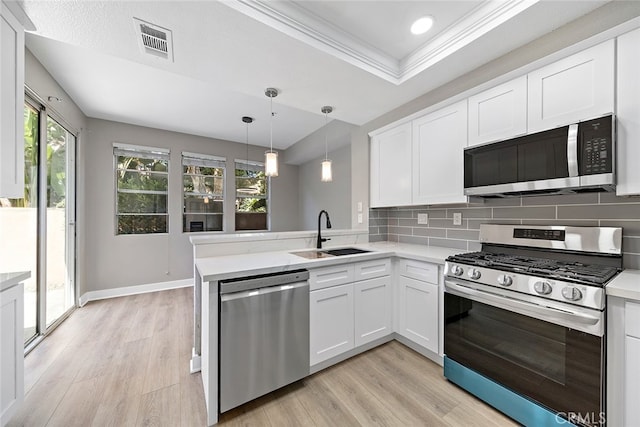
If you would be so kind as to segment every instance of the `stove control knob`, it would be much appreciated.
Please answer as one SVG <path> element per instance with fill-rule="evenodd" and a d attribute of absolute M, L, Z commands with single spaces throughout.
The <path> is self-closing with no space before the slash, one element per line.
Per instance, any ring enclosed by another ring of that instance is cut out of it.
<path fill-rule="evenodd" d="M 512 277 L 509 276 L 505 274 L 501 274 L 503 275 L 499 275 L 497 280 L 500 285 L 507 287 L 512 285 L 513 281 Z"/>
<path fill-rule="evenodd" d="M 564 288 L 563 287 L 562 292 L 561 292 L 564 298 L 570 301 L 577 301 L 581 299 L 583 295 L 581 291 L 577 288 L 573 286 L 568 286 Z"/>
<path fill-rule="evenodd" d="M 463 273 L 463 268 L 458 265 L 452 265 L 451 269 L 451 273 L 456 276 L 461 276 Z"/>
<path fill-rule="evenodd" d="M 534 285 L 534 290 L 539 294 L 543 295 L 547 295 L 551 293 L 552 292 L 552 288 L 550 283 L 545 281 L 536 281 Z"/>
<path fill-rule="evenodd" d="M 468 275 L 470 279 L 476 280 L 480 278 L 481 276 L 481 272 L 478 270 L 474 268 L 473 268 L 468 271 Z"/>

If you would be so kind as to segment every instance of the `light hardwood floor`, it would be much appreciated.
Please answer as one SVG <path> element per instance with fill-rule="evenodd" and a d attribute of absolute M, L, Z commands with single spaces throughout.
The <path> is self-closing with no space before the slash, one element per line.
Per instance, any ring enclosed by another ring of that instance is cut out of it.
<path fill-rule="evenodd" d="M 192 344 L 192 289 L 179 289 L 92 302 L 77 310 L 25 359 L 25 403 L 8 426 L 172 426 L 198 427 L 206 425 L 206 412 L 200 374 L 189 374 L 189 363 Z M 219 426 L 232 426 L 511 426 L 515 423 L 444 379 L 441 367 L 396 342 L 391 342 L 226 413 L 222 415 Z"/>

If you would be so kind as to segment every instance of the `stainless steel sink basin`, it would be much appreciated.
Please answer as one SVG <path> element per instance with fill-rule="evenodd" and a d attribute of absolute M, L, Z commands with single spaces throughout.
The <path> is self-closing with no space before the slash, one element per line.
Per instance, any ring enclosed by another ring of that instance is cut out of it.
<path fill-rule="evenodd" d="M 349 247 L 344 248 L 340 248 L 323 250 L 312 250 L 297 252 L 291 252 L 292 254 L 306 258 L 311 259 L 326 258 L 336 256 L 340 256 L 351 255 L 367 253 L 372 251 L 357 248 Z"/>

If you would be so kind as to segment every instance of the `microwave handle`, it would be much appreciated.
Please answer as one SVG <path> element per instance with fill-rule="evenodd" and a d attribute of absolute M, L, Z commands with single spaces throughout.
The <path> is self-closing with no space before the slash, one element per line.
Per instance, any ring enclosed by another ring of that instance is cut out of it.
<path fill-rule="evenodd" d="M 578 169 L 578 124 L 572 124 L 568 126 L 567 149 L 567 156 L 569 177 L 577 177 L 579 172 Z"/>

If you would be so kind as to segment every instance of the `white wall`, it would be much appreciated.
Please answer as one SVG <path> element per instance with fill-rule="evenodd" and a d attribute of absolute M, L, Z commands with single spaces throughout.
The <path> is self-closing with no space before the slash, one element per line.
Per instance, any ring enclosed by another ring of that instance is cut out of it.
<path fill-rule="evenodd" d="M 88 130 L 90 143 L 87 147 L 85 165 L 87 169 L 85 202 L 87 217 L 86 260 L 89 277 L 88 291 L 102 290 L 120 287 L 171 281 L 191 278 L 193 274 L 192 247 L 189 241 L 190 234 L 182 232 L 182 197 L 181 152 L 186 151 L 227 157 L 228 161 L 246 158 L 246 145 L 97 119 L 88 119 Z M 115 224 L 113 154 L 113 142 L 169 148 L 171 152 L 169 183 L 169 233 L 160 235 L 115 235 Z M 298 230 L 297 196 L 298 192 L 298 167 L 280 163 L 280 176 L 272 179 L 271 202 L 272 231 Z M 263 161 L 264 147 L 250 146 L 250 160 Z M 225 209 L 225 222 L 232 224 L 234 210 L 232 203 L 226 203 L 229 209 Z M 227 179 L 227 200 L 233 199 L 234 185 L 233 180 Z"/>
<path fill-rule="evenodd" d="M 333 182 L 321 182 L 321 165 L 324 155 L 299 166 L 299 209 L 301 230 L 317 230 L 317 216 L 322 209 L 329 211 L 333 229 L 351 229 L 350 207 L 351 193 L 351 150 L 349 145 L 329 153 L 328 157 L 332 160 L 332 168 Z M 324 229 L 324 218 L 322 226 Z"/>
<path fill-rule="evenodd" d="M 617 1 L 611 2 L 592 12 L 526 45 L 480 67 L 379 117 L 352 131 L 351 141 L 352 189 L 351 218 L 353 228 L 364 228 L 368 226 L 368 218 L 360 225 L 357 221 L 357 201 L 364 201 L 364 213 L 367 214 L 369 206 L 369 132 L 424 109 L 507 73 L 518 69 L 528 64 L 604 31 L 640 15 L 640 1 Z"/>

